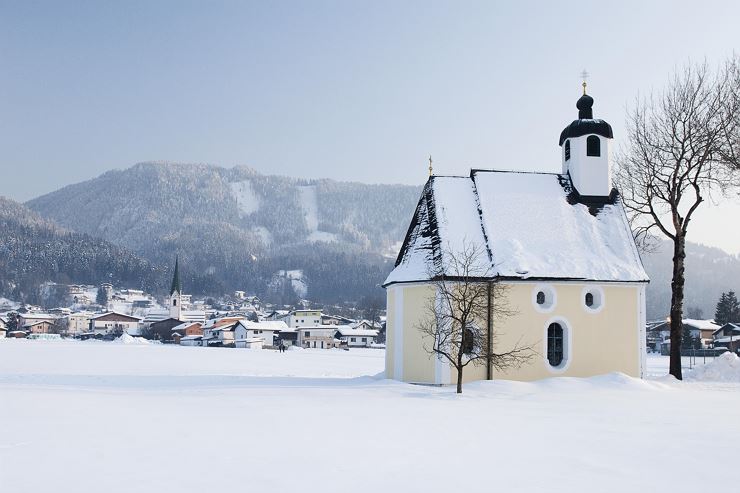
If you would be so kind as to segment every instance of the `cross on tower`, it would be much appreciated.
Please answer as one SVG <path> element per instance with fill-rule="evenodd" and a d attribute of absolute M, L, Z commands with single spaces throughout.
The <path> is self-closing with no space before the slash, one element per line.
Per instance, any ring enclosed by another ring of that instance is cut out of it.
<path fill-rule="evenodd" d="M 433 163 L 431 154 L 429 157 L 429 176 L 432 176 L 433 172 L 432 163 Z"/>
<path fill-rule="evenodd" d="M 590 74 L 584 69 L 581 73 L 581 77 L 583 80 L 582 87 L 583 85 L 583 93 L 585 96 L 586 92 L 587 81 L 586 83 L 586 81 Z"/>

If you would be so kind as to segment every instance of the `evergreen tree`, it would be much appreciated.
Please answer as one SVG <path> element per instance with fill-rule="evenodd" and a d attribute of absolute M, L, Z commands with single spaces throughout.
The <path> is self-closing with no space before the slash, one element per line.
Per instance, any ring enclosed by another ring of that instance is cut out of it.
<path fill-rule="evenodd" d="M 740 321 L 740 304 L 734 291 L 730 291 L 722 294 L 718 303 L 717 304 L 715 314 L 715 322 L 720 325 L 723 325 L 727 323 Z"/>
<path fill-rule="evenodd" d="M 98 288 L 97 294 L 96 297 L 96 303 L 104 307 L 106 307 L 108 303 L 108 296 L 106 290 L 102 289 L 103 288 Z"/>

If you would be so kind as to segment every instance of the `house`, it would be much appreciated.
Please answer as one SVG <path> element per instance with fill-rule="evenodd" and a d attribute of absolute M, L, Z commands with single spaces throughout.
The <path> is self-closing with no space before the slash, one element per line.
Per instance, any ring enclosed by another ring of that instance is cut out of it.
<path fill-rule="evenodd" d="M 90 317 L 89 324 L 89 331 L 99 335 L 103 335 L 112 334 L 118 332 L 132 334 L 139 334 L 139 326 L 141 319 L 137 317 L 122 314 L 115 312 L 107 312 L 102 314 Z"/>
<path fill-rule="evenodd" d="M 297 343 L 300 347 L 307 348 L 313 348 L 328 349 L 336 347 L 340 342 L 334 338 L 337 331 L 337 326 L 331 326 L 303 327 L 295 329 L 298 335 L 297 338 Z"/>
<path fill-rule="evenodd" d="M 48 321 L 44 320 L 26 324 L 21 328 L 28 334 L 47 334 L 54 333 L 56 328 L 55 324 Z"/>
<path fill-rule="evenodd" d="M 692 338 L 696 339 L 700 339 L 703 348 L 709 347 L 714 342 L 714 333 L 721 327 L 712 320 L 682 319 L 682 326 L 684 331 L 688 330 Z M 659 345 L 665 348 L 664 342 L 670 342 L 670 321 L 664 321 L 654 325 L 648 329 L 650 335 L 649 339 L 654 340 L 661 339 Z"/>
<path fill-rule="evenodd" d="M 173 333 L 179 333 L 183 336 L 200 335 L 202 336 L 203 334 L 202 324 L 198 322 L 183 322 L 172 329 Z"/>
<path fill-rule="evenodd" d="M 321 317 L 321 325 L 352 325 L 356 321 L 345 317 L 332 315 L 322 314 Z"/>
<path fill-rule="evenodd" d="M 264 346 L 274 346 L 281 333 L 290 329 L 283 321 L 272 321 L 254 322 L 247 320 L 239 320 L 235 326 L 234 331 L 234 335 L 236 343 L 236 347 L 241 347 L 238 341 L 244 341 L 250 338 L 262 338 L 264 342 Z"/>
<path fill-rule="evenodd" d="M 44 321 L 52 323 L 57 319 L 54 315 L 48 313 L 28 312 L 26 313 L 18 313 L 18 327 L 23 327 L 38 322 Z"/>
<path fill-rule="evenodd" d="M 349 347 L 368 347 L 375 342 L 378 335 L 378 330 L 363 328 L 365 327 L 353 327 L 341 326 L 337 328 L 337 337 L 341 342 Z"/>
<path fill-rule="evenodd" d="M 214 329 L 212 331 L 213 338 L 207 342 L 209 346 L 228 347 L 235 347 L 235 338 L 234 331 L 236 324 L 235 322 L 234 324 L 222 326 Z"/>
<path fill-rule="evenodd" d="M 182 344 L 182 338 L 189 336 L 195 336 L 199 338 L 197 340 L 202 341 L 202 336 L 203 332 L 201 324 L 197 322 L 183 322 L 171 328 L 170 339 L 176 344 Z M 196 340 L 191 337 L 188 341 Z"/>
<path fill-rule="evenodd" d="M 203 335 L 189 335 L 187 336 L 182 336 L 180 339 L 179 344 L 185 346 L 203 346 Z"/>
<path fill-rule="evenodd" d="M 314 326 L 322 325 L 322 316 L 321 311 L 313 310 L 293 310 L 287 320 L 287 325 L 292 328 Z"/>
<path fill-rule="evenodd" d="M 265 343 L 264 339 L 261 337 L 250 337 L 242 339 L 235 339 L 235 347 L 237 348 L 258 349 L 262 349 Z"/>
<path fill-rule="evenodd" d="M 5 338 L 7 333 L 7 328 L 4 326 L 0 326 L 0 338 Z"/>
<path fill-rule="evenodd" d="M 730 351 L 736 353 L 740 351 L 740 323 L 727 323 L 712 333 L 714 347 L 726 347 Z"/>
<path fill-rule="evenodd" d="M 149 331 L 154 337 L 164 341 L 172 340 L 172 336 L 175 327 L 181 326 L 183 323 L 181 320 L 173 318 L 167 318 L 150 324 Z"/>
<path fill-rule="evenodd" d="M 593 97 L 583 96 L 577 101 L 578 117 L 561 132 L 559 141 L 562 170 L 558 173 L 530 172 L 473 169 L 465 176 L 430 176 L 424 188 L 393 269 L 383 284 L 387 291 L 386 376 L 401 381 L 434 384 L 448 384 L 456 381 L 456 369 L 441 358 L 432 357 L 427 350 L 434 342 L 422 336 L 417 326 L 429 317 L 427 310 L 439 296 L 435 280 L 442 276 L 451 283 L 456 280 L 451 258 L 467 249 L 481 252 L 471 267 L 480 283 L 500 283 L 512 313 L 479 320 L 475 324 L 492 334 L 492 352 L 502 353 L 517 347 L 530 347 L 533 357 L 518 368 L 497 369 L 491 363 L 466 367 L 464 381 L 488 379 L 532 380 L 556 376 L 589 376 L 617 371 L 636 377 L 645 375 L 645 289 L 649 280 L 641 262 L 618 190 L 612 188 L 611 127 L 606 121 L 593 118 Z"/>
<path fill-rule="evenodd" d="M 70 314 L 65 318 L 66 324 L 66 330 L 67 334 L 75 336 L 87 332 L 90 327 L 90 319 L 93 315 L 92 313 L 83 311 L 81 312 L 75 312 Z"/>
<path fill-rule="evenodd" d="M 234 346 L 234 328 L 236 324 L 245 318 L 239 316 L 234 317 L 225 317 L 207 320 L 202 326 L 202 346 Z"/>

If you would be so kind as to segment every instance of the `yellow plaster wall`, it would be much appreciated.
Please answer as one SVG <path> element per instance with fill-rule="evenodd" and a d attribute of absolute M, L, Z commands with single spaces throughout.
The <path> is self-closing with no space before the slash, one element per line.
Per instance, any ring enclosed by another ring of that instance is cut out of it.
<path fill-rule="evenodd" d="M 557 294 L 555 304 L 549 312 L 542 313 L 533 306 L 533 297 L 539 283 L 512 283 L 507 286 L 506 294 L 509 304 L 516 314 L 505 319 L 494 320 L 494 352 L 503 352 L 513 347 L 517 342 L 521 345 L 531 345 L 535 354 L 529 363 L 518 369 L 505 372 L 493 371 L 493 378 L 520 380 L 532 380 L 556 376 L 588 376 L 618 371 L 634 376 L 640 376 L 640 363 L 638 317 L 639 285 L 598 284 L 603 293 L 603 307 L 596 313 L 586 310 L 584 302 L 584 288 L 593 284 L 561 283 L 546 284 Z M 435 293 L 432 285 L 407 285 L 394 287 L 403 291 L 403 381 L 434 383 L 434 359 L 423 348 L 421 335 L 414 325 L 424 315 L 428 301 Z M 552 369 L 547 362 L 545 342 L 547 324 L 558 321 L 567 330 L 570 341 L 567 367 L 561 370 Z M 386 375 L 392 379 L 394 366 L 393 336 L 396 318 L 393 289 L 388 289 Z M 470 366 L 465 368 L 464 381 L 486 379 L 486 366 Z M 447 384 L 455 381 L 457 372 L 451 367 Z"/>

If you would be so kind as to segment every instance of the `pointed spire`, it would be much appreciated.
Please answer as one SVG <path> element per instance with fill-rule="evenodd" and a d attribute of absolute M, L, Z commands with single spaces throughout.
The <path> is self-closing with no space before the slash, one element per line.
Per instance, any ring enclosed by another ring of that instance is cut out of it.
<path fill-rule="evenodd" d="M 170 294 L 172 294 L 176 291 L 181 294 L 182 292 L 182 288 L 179 273 L 179 258 L 176 256 L 176 260 L 174 273 L 170 291 Z"/>

